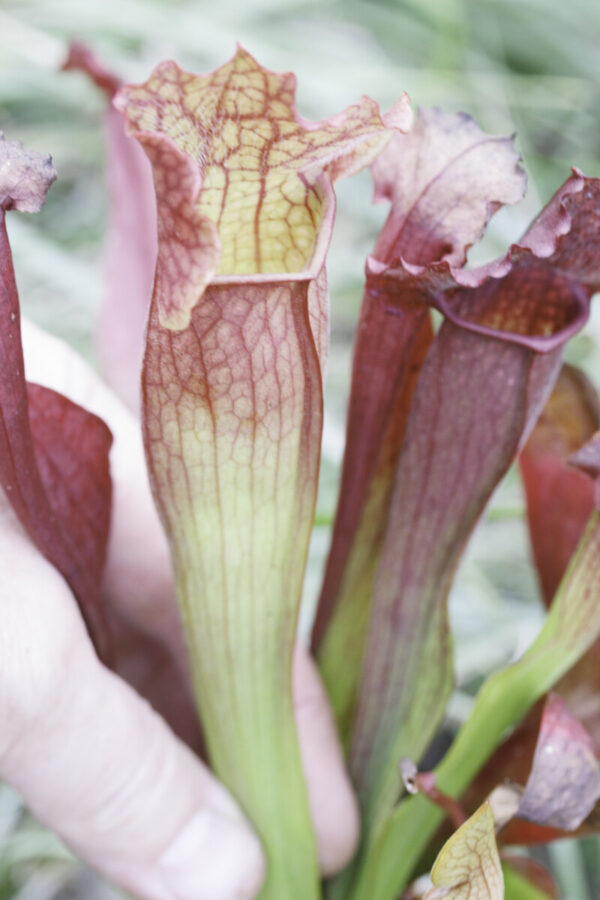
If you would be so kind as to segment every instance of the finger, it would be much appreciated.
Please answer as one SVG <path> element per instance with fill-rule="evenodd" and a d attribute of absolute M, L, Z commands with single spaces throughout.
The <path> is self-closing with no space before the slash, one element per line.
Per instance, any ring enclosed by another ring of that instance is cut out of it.
<path fill-rule="evenodd" d="M 345 767 L 342 750 L 329 704 L 317 668 L 305 647 L 298 643 L 295 651 L 293 673 L 293 690 L 296 720 L 303 766 L 317 842 L 320 868 L 323 875 L 330 875 L 341 869 L 350 860 L 357 846 L 360 826 L 357 802 Z"/>
<path fill-rule="evenodd" d="M 265 868 L 260 846 L 226 791 L 135 692 L 98 662 L 71 594 L 61 576 L 35 551 L 8 509 L 0 509 L 0 751 L 0 774 L 19 791 L 36 816 L 59 833 L 78 855 L 142 900 L 249 900 L 257 894 Z"/>

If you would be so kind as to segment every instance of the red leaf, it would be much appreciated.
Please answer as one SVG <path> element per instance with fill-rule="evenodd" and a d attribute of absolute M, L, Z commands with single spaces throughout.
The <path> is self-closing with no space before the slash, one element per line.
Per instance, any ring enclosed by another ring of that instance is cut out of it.
<path fill-rule="evenodd" d="M 600 808 L 600 782 L 599 765 L 591 735 L 558 694 L 552 693 L 547 698 L 542 718 L 531 771 L 519 807 L 517 817 L 502 831 L 502 841 L 506 844 L 532 844 L 545 843 L 565 837 L 596 832 L 600 827 L 600 821 L 597 813 Z"/>
<path fill-rule="evenodd" d="M 5 221 L 5 208 L 39 209 L 54 175 L 48 159 L 22 152 L 20 147 L 2 142 L 0 146 L 0 193 L 4 199 L 0 212 L 0 482 L 21 523 L 37 547 L 64 576 L 77 598 L 91 634 L 105 659 L 108 655 L 108 635 L 98 593 L 99 581 L 105 549 L 110 502 L 110 483 L 108 475 L 108 452 L 111 441 L 110 432 L 100 420 L 51 391 L 32 386 L 30 412 L 21 344 L 19 303 Z M 78 529 L 95 518 L 94 528 Z M 94 507 L 85 510 L 79 505 L 91 501 Z M 83 460 L 77 460 L 79 450 L 83 450 Z"/>
<path fill-rule="evenodd" d="M 96 585 L 101 583 L 110 523 L 111 481 L 109 467 L 109 452 L 112 440 L 109 430 L 99 418 L 51 389 L 30 383 L 27 389 L 29 405 L 29 418 L 36 459 L 42 482 L 56 516 L 63 526 Z"/>
<path fill-rule="evenodd" d="M 105 254 L 105 287 L 97 333 L 97 348 L 103 374 L 119 396 L 138 414 L 140 405 L 140 377 L 143 349 L 144 331 L 148 317 L 157 253 L 157 230 L 155 193 L 150 163 L 137 141 L 127 135 L 123 117 L 109 104 L 104 117 L 104 125 L 107 159 L 107 185 L 109 197 L 109 217 Z M 82 44 L 73 43 L 63 69 L 81 69 L 107 94 L 110 102 L 122 83 L 118 77 L 106 69 L 90 50 Z"/>
<path fill-rule="evenodd" d="M 591 812 L 600 796 L 600 775 L 590 736 L 559 695 L 552 692 L 546 700 L 532 767 L 519 807 L 518 817 L 544 825 L 573 832 Z"/>
<path fill-rule="evenodd" d="M 106 92 L 109 98 L 112 98 L 123 82 L 120 78 L 105 68 L 103 64 L 87 46 L 80 42 L 75 41 L 70 44 L 67 58 L 62 66 L 62 70 L 80 70 L 86 73 L 99 88 Z"/>
<path fill-rule="evenodd" d="M 582 373 L 570 366 L 565 365 L 537 424 L 519 459 L 527 500 L 527 511 L 533 554 L 542 586 L 545 603 L 549 606 L 593 508 L 593 485 L 589 478 L 566 464 L 568 459 L 593 433 L 600 425 L 600 406 L 594 389 Z"/>
<path fill-rule="evenodd" d="M 524 821 L 517 818 L 508 824 L 502 832 L 501 839 L 503 844 L 507 846 L 532 846 L 549 843 L 555 840 L 575 836 L 571 833 L 550 827 Z"/>
<path fill-rule="evenodd" d="M 521 463 L 527 495 L 530 530 L 534 555 L 544 590 L 546 604 L 550 602 L 594 506 L 594 492 L 599 489 L 592 479 L 597 479 L 600 471 L 600 443 L 593 433 L 600 424 L 600 404 L 594 388 L 581 373 L 571 367 L 564 367 L 561 377 L 521 457 Z M 591 734 L 596 755 L 600 755 L 600 712 L 597 701 L 600 690 L 600 641 L 598 641 L 558 683 L 555 688 Z"/>

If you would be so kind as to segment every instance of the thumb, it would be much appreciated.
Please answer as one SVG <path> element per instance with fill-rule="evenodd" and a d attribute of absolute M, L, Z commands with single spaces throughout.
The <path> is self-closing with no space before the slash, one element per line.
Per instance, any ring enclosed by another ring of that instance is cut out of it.
<path fill-rule="evenodd" d="M 98 662 L 66 583 L 30 544 L 9 511 L 0 509 L 0 721 L 0 774 L 17 789 L 36 816 L 58 833 L 77 854 L 112 880 L 144 900 L 248 900 L 256 896 L 263 879 L 264 863 L 261 848 L 232 798 L 195 756 L 172 734 L 162 719 L 127 685 Z"/>

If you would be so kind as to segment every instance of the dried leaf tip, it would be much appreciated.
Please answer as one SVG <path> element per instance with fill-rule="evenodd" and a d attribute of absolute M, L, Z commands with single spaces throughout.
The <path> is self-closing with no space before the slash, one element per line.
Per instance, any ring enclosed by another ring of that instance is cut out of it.
<path fill-rule="evenodd" d="M 386 126 L 388 128 L 402 132 L 409 132 L 412 128 L 414 124 L 414 115 L 409 96 L 406 92 L 403 92 L 392 105 L 382 116 L 382 120 Z"/>
<path fill-rule="evenodd" d="M 0 131 L 0 207 L 3 211 L 14 209 L 23 212 L 36 213 L 44 205 L 49 188 L 57 177 L 50 155 L 45 155 L 25 149 L 20 141 L 7 141 L 4 134 Z"/>
<path fill-rule="evenodd" d="M 420 108 L 412 130 L 404 128 L 394 135 L 372 166 L 375 202 L 386 200 L 391 203 L 390 214 L 374 250 L 374 258 L 389 266 L 400 261 L 422 265 L 444 260 L 453 266 L 463 266 L 468 248 L 481 238 L 492 215 L 506 203 L 513 204 L 522 199 L 526 186 L 526 176 L 519 164 L 520 157 L 511 138 L 488 135 L 465 113 L 451 114 L 436 108 Z"/>

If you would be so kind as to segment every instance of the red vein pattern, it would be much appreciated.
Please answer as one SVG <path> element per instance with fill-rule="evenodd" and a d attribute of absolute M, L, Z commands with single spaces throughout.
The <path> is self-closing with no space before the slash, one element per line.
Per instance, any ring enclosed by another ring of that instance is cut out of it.
<path fill-rule="evenodd" d="M 209 76 L 189 76 L 172 63 L 160 64 L 146 84 L 121 89 L 115 101 L 152 162 L 157 195 L 159 251 L 143 371 L 143 426 L 153 492 L 171 544 L 180 600 L 191 650 L 196 691 L 211 761 L 252 818 L 265 845 L 270 865 L 264 896 L 317 897 L 316 857 L 296 737 L 290 687 L 291 660 L 299 601 L 316 497 L 322 423 L 322 381 L 327 345 L 328 309 L 324 262 L 335 210 L 331 181 L 370 162 L 393 135 L 385 123 L 407 124 L 411 118 L 404 98 L 385 122 L 369 99 L 324 123 L 306 123 L 294 112 L 294 76 L 269 73 L 241 48 L 232 60 Z"/>
<path fill-rule="evenodd" d="M 384 124 L 405 129 L 411 123 L 408 102 L 404 96 L 383 120 L 376 104 L 366 98 L 336 117 L 321 123 L 307 123 L 296 114 L 293 99 L 296 79 L 290 74 L 278 75 L 261 68 L 246 51 L 239 49 L 232 61 L 210 75 L 200 76 L 182 72 L 174 62 L 161 63 L 146 84 L 121 89 L 114 102 L 126 117 L 131 131 L 151 154 L 165 153 L 163 164 L 152 160 L 159 197 L 160 260 L 159 271 L 166 270 L 172 285 L 167 292 L 158 289 L 162 324 L 175 328 L 186 327 L 191 309 L 215 274 L 227 277 L 285 275 L 304 271 L 314 277 L 322 267 L 329 236 L 328 210 L 331 200 L 328 183 L 349 174 L 373 160 L 393 135 Z M 181 234 L 175 240 L 171 227 L 175 205 L 184 220 Z"/>

